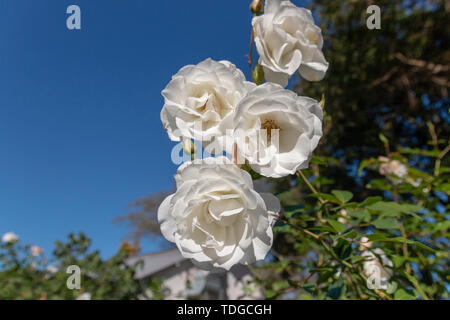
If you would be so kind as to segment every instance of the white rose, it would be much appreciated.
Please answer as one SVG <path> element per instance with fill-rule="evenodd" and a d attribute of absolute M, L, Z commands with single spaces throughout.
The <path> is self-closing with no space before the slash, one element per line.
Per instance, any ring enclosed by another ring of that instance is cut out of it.
<path fill-rule="evenodd" d="M 238 263 L 248 264 L 265 258 L 272 245 L 273 238 L 272 225 L 274 221 L 274 217 L 280 210 L 279 200 L 271 194 L 260 194 L 253 190 L 253 183 L 249 174 L 245 171 L 234 165 L 226 157 L 216 157 L 186 163 L 180 166 L 175 177 L 177 187 L 177 191 L 164 200 L 158 210 L 158 219 L 162 233 L 167 240 L 175 243 L 184 257 L 189 258 L 199 267 L 206 270 L 217 269 L 229 270 L 232 266 Z"/>
<path fill-rule="evenodd" d="M 171 140 L 179 141 L 183 138 L 190 138 L 198 140 L 209 140 L 213 138 L 219 139 L 225 136 L 226 130 L 232 128 L 232 119 L 233 113 L 238 103 L 255 84 L 245 80 L 244 74 L 231 63 L 227 61 L 218 62 L 211 59 L 207 59 L 196 65 L 188 65 L 179 70 L 162 92 L 165 102 L 161 114 L 161 120 Z"/>
<path fill-rule="evenodd" d="M 380 174 L 387 176 L 388 176 L 389 181 L 390 179 L 394 185 L 397 185 L 403 182 L 401 181 L 406 178 L 408 174 L 408 170 L 406 166 L 400 162 L 401 161 L 395 160 L 389 161 L 389 158 L 388 160 L 389 162 L 382 163 L 379 169 Z M 379 157 L 379 160 L 384 162 L 384 157 Z M 401 179 L 399 179 L 391 176 L 396 176 Z"/>
<path fill-rule="evenodd" d="M 322 123 L 323 111 L 319 104 L 316 100 L 306 97 L 302 97 L 289 90 L 284 89 L 280 85 L 272 83 L 265 83 L 251 91 L 240 103 L 237 108 L 234 120 L 235 138 L 237 142 L 238 156 L 242 155 L 247 159 L 253 170 L 264 176 L 276 178 L 294 174 L 297 170 L 307 168 L 313 151 L 317 146 L 322 134 Z M 249 139 L 241 139 L 244 134 L 250 137 Z M 266 134 L 260 129 L 265 129 Z"/>
<path fill-rule="evenodd" d="M 299 70 L 301 76 L 307 80 L 312 81 L 318 81 L 323 79 L 328 68 L 328 64 L 322 52 L 323 40 L 320 28 L 314 24 L 314 21 L 310 10 L 297 7 L 289 1 L 273 0 L 267 0 L 265 5 L 264 14 L 253 18 L 252 24 L 254 28 L 255 36 L 255 44 L 260 57 L 259 63 L 263 66 L 266 80 L 272 82 L 278 83 L 285 87 L 287 85 L 289 77 Z"/>
<path fill-rule="evenodd" d="M 11 232 L 6 232 L 2 237 L 2 242 L 6 242 L 8 243 L 15 242 L 19 240 L 19 238 L 15 233 Z"/>
<path fill-rule="evenodd" d="M 364 251 L 361 255 L 366 259 L 363 265 L 363 272 L 367 278 L 379 276 L 379 279 L 374 280 L 378 280 L 380 285 L 378 289 L 387 289 L 389 279 L 390 279 L 393 273 L 392 269 L 393 263 L 386 255 L 384 251 L 380 248 L 376 248 L 372 252 L 368 250 Z"/>
<path fill-rule="evenodd" d="M 408 171 L 406 166 L 399 161 L 397 160 L 392 160 L 390 164 L 392 173 L 402 179 L 406 178 L 408 174 Z"/>

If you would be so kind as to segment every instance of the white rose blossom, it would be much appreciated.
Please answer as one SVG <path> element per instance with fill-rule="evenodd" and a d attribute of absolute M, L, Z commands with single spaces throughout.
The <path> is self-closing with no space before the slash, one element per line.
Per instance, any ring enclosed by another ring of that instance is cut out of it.
<path fill-rule="evenodd" d="M 314 24 L 314 21 L 310 10 L 297 7 L 289 1 L 275 0 L 267 0 L 264 9 L 264 14 L 253 18 L 252 23 L 255 34 L 255 44 L 260 57 L 259 63 L 261 64 L 264 70 L 266 80 L 277 83 L 285 87 L 290 77 L 298 70 L 301 76 L 305 79 L 311 81 L 319 81 L 323 79 L 327 70 L 329 65 L 322 52 L 323 43 L 323 39 L 320 28 Z"/>
<path fill-rule="evenodd" d="M 2 242 L 10 243 L 15 242 L 19 240 L 19 238 L 15 233 L 11 232 L 6 232 L 2 237 Z"/>
<path fill-rule="evenodd" d="M 271 194 L 260 194 L 254 191 L 252 179 L 248 173 L 232 163 L 225 157 L 218 157 L 188 162 L 180 166 L 175 176 L 177 191 L 163 201 L 158 210 L 158 219 L 162 233 L 167 240 L 175 243 L 184 257 L 189 258 L 199 267 L 206 270 L 216 270 L 223 269 L 228 270 L 237 263 L 247 264 L 264 259 L 272 245 L 273 239 L 272 225 L 275 217 L 281 209 L 279 200 Z"/>
<path fill-rule="evenodd" d="M 242 98 L 256 85 L 246 80 L 244 75 L 232 62 L 224 61 L 217 62 L 211 59 L 207 59 L 196 65 L 188 65 L 180 69 L 162 92 L 165 103 L 161 112 L 161 120 L 171 140 L 180 142 L 182 138 L 190 138 L 198 140 L 209 140 L 213 138 L 220 139 L 224 137 L 227 129 L 231 129 L 234 110 Z"/>
<path fill-rule="evenodd" d="M 420 185 L 420 181 L 417 181 L 418 183 L 412 179 L 408 179 L 408 169 L 404 164 L 397 160 L 390 160 L 385 157 L 378 157 L 379 161 L 384 162 L 379 169 L 380 174 L 387 176 L 390 181 L 395 185 L 401 184 L 405 178 L 409 182 L 414 186 L 415 184 L 416 186 Z M 398 179 L 394 177 L 400 178 Z"/>
<path fill-rule="evenodd" d="M 322 124 L 323 112 L 318 102 L 311 98 L 299 96 L 293 92 L 273 83 L 266 83 L 253 89 L 239 104 L 236 110 L 234 121 L 235 136 L 238 153 L 247 159 L 252 169 L 266 177 L 278 178 L 293 174 L 298 170 L 307 168 L 313 151 L 317 146 L 322 134 Z M 250 137 L 246 139 L 241 138 L 246 134 Z"/>

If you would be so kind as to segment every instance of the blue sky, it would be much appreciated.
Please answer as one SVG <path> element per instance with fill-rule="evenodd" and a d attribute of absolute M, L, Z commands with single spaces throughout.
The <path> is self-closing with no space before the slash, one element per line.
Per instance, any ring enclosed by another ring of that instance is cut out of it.
<path fill-rule="evenodd" d="M 187 64 L 195 64 L 208 57 L 218 60 L 225 59 L 232 61 L 249 76 L 247 61 L 251 15 L 248 9 L 250 1 L 237 0 L 227 1 L 197 0 L 193 1 L 141 0 L 114 1 L 98 0 L 1 0 L 0 6 L 0 235 L 9 231 L 17 233 L 24 242 L 41 246 L 50 254 L 55 239 L 64 240 L 68 233 L 83 231 L 93 239 L 93 248 L 99 248 L 105 257 L 115 253 L 126 231 L 126 227 L 111 223 L 113 218 L 126 212 L 127 203 L 150 193 L 171 188 L 176 167 L 170 160 L 170 151 L 174 144 L 169 141 L 160 121 L 160 112 L 163 102 L 160 92 L 178 69 Z M 67 30 L 66 25 L 66 7 L 76 3 L 81 9 L 81 30 Z M 143 248 L 147 251 L 158 249 L 156 245 L 148 244 Z"/>

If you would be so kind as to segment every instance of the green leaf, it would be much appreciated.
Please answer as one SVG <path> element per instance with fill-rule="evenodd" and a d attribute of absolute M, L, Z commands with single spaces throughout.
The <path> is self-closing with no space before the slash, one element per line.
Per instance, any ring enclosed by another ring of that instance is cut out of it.
<path fill-rule="evenodd" d="M 341 203 L 345 203 L 352 199 L 353 195 L 352 193 L 348 191 L 338 190 L 332 190 L 332 192 Z"/>
<path fill-rule="evenodd" d="M 287 218 L 290 218 L 296 214 L 300 213 L 302 210 L 304 206 L 302 205 L 291 205 L 289 206 L 285 206 L 284 209 L 284 213 Z"/>
<path fill-rule="evenodd" d="M 390 202 L 380 201 L 365 207 L 374 211 L 379 211 L 384 216 L 398 216 L 402 213 L 408 214 L 413 216 L 419 219 L 423 219 L 415 213 L 413 213 L 421 209 L 421 207 L 413 204 L 399 204 L 395 202 Z"/>
<path fill-rule="evenodd" d="M 359 166 L 357 174 L 359 175 L 357 176 L 361 176 L 363 170 L 368 166 L 372 164 L 377 162 L 378 161 L 374 158 L 370 158 L 372 159 L 366 159 L 362 161 L 361 162 Z"/>
<path fill-rule="evenodd" d="M 366 209 L 360 209 L 358 210 L 349 210 L 347 211 L 350 216 L 360 219 L 365 222 L 371 221 L 370 220 L 371 216 L 368 210 Z"/>
<path fill-rule="evenodd" d="M 369 197 L 367 198 L 357 206 L 361 207 L 365 207 L 370 205 L 374 203 L 382 201 L 382 197 L 376 196 L 374 197 Z"/>
<path fill-rule="evenodd" d="M 346 226 L 342 223 L 339 222 L 335 220 L 330 219 L 326 219 L 327 221 L 333 228 L 337 233 L 341 233 L 346 230 Z"/>
<path fill-rule="evenodd" d="M 445 183 L 441 184 L 442 185 L 436 187 L 437 190 L 440 191 L 444 192 L 448 194 L 450 194 L 450 183 Z"/>
<path fill-rule="evenodd" d="M 308 195 L 310 197 L 321 198 L 325 200 L 326 200 L 339 204 L 340 202 L 334 195 L 322 193 L 317 193 Z"/>
<path fill-rule="evenodd" d="M 314 291 L 315 287 L 315 283 L 309 282 L 305 283 L 302 287 L 302 289 L 303 289 L 308 292 L 311 293 Z"/>
<path fill-rule="evenodd" d="M 322 98 L 320 102 L 319 103 L 322 109 L 324 109 L 326 100 L 325 95 L 323 92 L 322 97 Z"/>
<path fill-rule="evenodd" d="M 399 225 L 398 221 L 394 218 L 381 218 L 374 220 L 372 223 L 374 226 L 380 229 L 399 229 Z"/>
<path fill-rule="evenodd" d="M 290 286 L 288 281 L 286 280 L 282 281 L 281 281 L 273 283 L 273 289 L 276 291 L 278 291 L 286 288 Z"/>
<path fill-rule="evenodd" d="M 266 298 L 270 299 L 276 296 L 277 293 L 273 290 L 268 289 L 266 290 L 265 291 Z"/>
<path fill-rule="evenodd" d="M 328 291 L 326 296 L 330 298 L 335 300 L 340 299 L 344 294 L 345 296 L 346 289 L 344 281 L 345 280 L 341 277 L 331 285 L 329 291 Z"/>
<path fill-rule="evenodd" d="M 351 239 L 356 239 L 358 234 L 356 230 L 351 230 L 347 232 L 342 236 L 346 236 L 344 237 Z"/>
<path fill-rule="evenodd" d="M 438 150 L 427 150 L 416 148 L 400 148 L 399 151 L 400 153 L 409 154 L 420 155 L 432 157 L 438 157 L 440 153 L 440 151 Z"/>
<path fill-rule="evenodd" d="M 435 252 L 435 250 L 429 247 L 418 241 L 415 241 L 407 239 L 403 237 L 394 237 L 390 238 L 382 234 L 376 234 L 366 235 L 369 240 L 369 241 L 390 242 L 404 243 L 411 244 L 415 245 L 423 249 L 433 252 Z"/>
<path fill-rule="evenodd" d="M 389 143 L 387 138 L 381 133 L 379 135 L 379 139 L 381 140 L 384 145 L 388 145 Z"/>
<path fill-rule="evenodd" d="M 409 293 L 403 289 L 399 289 L 395 292 L 394 297 L 394 299 L 397 300 L 414 300 L 416 299 L 415 296 Z"/>
<path fill-rule="evenodd" d="M 241 169 L 246 171 L 251 175 L 252 179 L 252 180 L 256 180 L 262 177 L 259 173 L 255 172 L 248 164 L 243 164 L 245 165 L 241 166 Z"/>
<path fill-rule="evenodd" d="M 322 158 L 317 156 L 313 156 L 310 161 L 310 163 L 315 164 L 321 165 L 325 165 L 326 167 L 327 163 L 327 162 L 322 159 Z"/>
<path fill-rule="evenodd" d="M 450 220 L 445 220 L 445 221 L 437 223 L 435 227 L 433 228 L 433 232 L 437 232 L 438 231 L 450 229 Z"/>
<path fill-rule="evenodd" d="M 397 203 L 393 202 L 390 202 L 380 201 L 378 202 L 365 207 L 368 208 L 366 209 L 377 211 L 391 215 L 396 215 L 401 213 L 402 212 L 400 207 Z"/>
<path fill-rule="evenodd" d="M 394 264 L 394 266 L 398 268 L 405 262 L 406 258 L 402 256 L 396 255 L 392 257 L 392 260 Z"/>
<path fill-rule="evenodd" d="M 301 300 L 312 300 L 312 297 L 310 295 L 306 294 L 300 294 L 299 296 Z"/>

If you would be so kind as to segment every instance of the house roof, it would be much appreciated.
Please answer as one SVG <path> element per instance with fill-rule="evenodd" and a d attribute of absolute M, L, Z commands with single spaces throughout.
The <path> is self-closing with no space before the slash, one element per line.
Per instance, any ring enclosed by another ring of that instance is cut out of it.
<path fill-rule="evenodd" d="M 126 262 L 127 265 L 131 266 L 135 264 L 140 261 L 143 263 L 137 267 L 136 272 L 136 277 L 139 279 L 147 277 L 172 266 L 180 263 L 186 259 L 181 254 L 178 249 L 172 249 L 168 250 L 145 254 L 138 256 L 134 256 L 127 259 Z"/>

